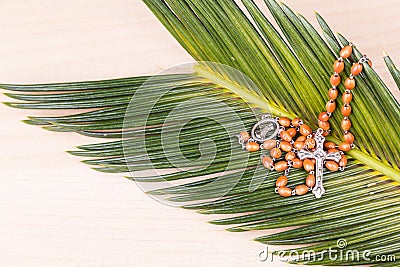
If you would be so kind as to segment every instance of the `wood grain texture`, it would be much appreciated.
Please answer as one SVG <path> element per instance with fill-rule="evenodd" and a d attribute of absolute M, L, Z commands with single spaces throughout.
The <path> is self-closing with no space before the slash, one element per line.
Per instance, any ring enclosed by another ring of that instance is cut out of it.
<path fill-rule="evenodd" d="M 1 129 L 0 184 L 0 266 L 243 266 L 285 266 L 285 263 L 260 263 L 256 257 L 263 246 L 249 240 L 263 233 L 227 233 L 223 227 L 211 225 L 205 222 L 217 217 L 200 215 L 193 212 L 165 206 L 149 198 L 133 183 L 117 175 L 104 174 L 93 171 L 79 162 L 79 158 L 67 155 L 64 151 L 80 144 L 90 143 L 96 140 L 74 134 L 62 134 L 50 132 L 19 122 L 29 114 L 52 114 L 47 111 L 26 111 L 13 109 L 0 105 Z M 0 11 L 0 81 L 4 83 L 33 83 L 90 80 L 150 74 L 191 59 L 148 10 L 139 0 L 88 0 L 84 1 L 72 0 L 2 0 Z M 315 23 L 313 10 L 318 10 L 327 20 L 333 28 L 337 29 L 370 55 L 377 70 L 391 87 L 395 87 L 381 60 L 381 50 L 385 49 L 400 63 L 400 35 L 399 18 L 400 6 L 396 0 L 336 1 L 287 0 L 286 2 Z M 1 94 L 0 101 L 7 101 L 6 97 Z"/>

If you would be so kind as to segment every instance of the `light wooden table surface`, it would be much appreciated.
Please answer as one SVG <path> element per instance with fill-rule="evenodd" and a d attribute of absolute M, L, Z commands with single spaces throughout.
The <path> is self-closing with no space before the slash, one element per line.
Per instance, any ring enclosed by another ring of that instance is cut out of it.
<path fill-rule="evenodd" d="M 284 266 L 283 263 L 259 263 L 257 256 L 263 246 L 250 240 L 262 233 L 227 233 L 223 227 L 211 225 L 205 222 L 216 217 L 200 215 L 190 211 L 165 206 L 149 198 L 133 183 L 117 175 L 104 174 L 93 171 L 79 162 L 80 158 L 68 155 L 64 151 L 95 140 L 74 134 L 62 134 L 50 132 L 19 122 L 29 114 L 50 114 L 46 111 L 28 111 L 12 109 L 1 104 L 0 159 L 0 266 L 230 266 Z M 0 5 L 0 83 L 29 83 L 90 80 L 150 74 L 191 59 L 139 0 L 55 0 L 1 0 Z M 393 89 L 394 85 L 385 69 L 380 54 L 384 47 L 400 65 L 400 6 L 397 0 L 370 0 L 366 1 L 330 0 L 285 1 L 315 23 L 313 11 L 317 10 L 326 18 L 333 28 L 337 29 L 370 55 L 377 69 Z M 0 102 L 8 100 L 1 94 Z"/>

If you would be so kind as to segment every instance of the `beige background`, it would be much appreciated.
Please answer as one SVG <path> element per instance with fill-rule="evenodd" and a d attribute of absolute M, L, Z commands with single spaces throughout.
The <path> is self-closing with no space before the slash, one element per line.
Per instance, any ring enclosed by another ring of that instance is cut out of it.
<path fill-rule="evenodd" d="M 45 131 L 19 122 L 29 114 L 50 114 L 46 111 L 28 111 L 12 109 L 1 104 L 0 159 L 0 266 L 243 266 L 285 266 L 277 263 L 260 263 L 256 257 L 263 246 L 250 240 L 261 233 L 227 233 L 223 227 L 206 224 L 212 217 L 162 205 L 149 198 L 133 183 L 117 175 L 104 174 L 93 171 L 79 162 L 79 158 L 71 156 L 63 152 L 77 145 L 96 141 L 74 134 L 59 134 Z M 170 66 L 190 60 L 189 56 L 185 53 L 141 2 L 137 0 L 29 0 L 0 0 L 0 83 L 30 83 L 102 79 L 154 73 Z M 394 85 L 385 69 L 381 58 L 381 49 L 385 48 L 400 65 L 400 7 L 397 0 L 370 0 L 366 1 L 330 0 L 285 1 L 314 22 L 313 11 L 318 10 L 333 27 L 345 35 L 371 56 L 377 69 L 393 89 Z M 0 101 L 9 100 L 1 94 Z"/>

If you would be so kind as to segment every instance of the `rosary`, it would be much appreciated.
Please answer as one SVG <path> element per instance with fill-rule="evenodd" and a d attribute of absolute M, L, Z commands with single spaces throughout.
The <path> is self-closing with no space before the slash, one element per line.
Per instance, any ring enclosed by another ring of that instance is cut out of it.
<path fill-rule="evenodd" d="M 341 110 L 343 116 L 341 127 L 344 132 L 343 141 L 338 146 L 332 142 L 325 142 L 325 137 L 331 133 L 329 120 L 336 108 L 336 102 L 339 92 L 338 87 L 341 82 L 340 72 L 343 72 L 345 65 L 344 60 L 350 57 L 353 52 L 353 46 L 351 43 L 340 50 L 340 56 L 333 64 L 334 73 L 330 79 L 331 87 L 328 92 L 329 100 L 326 105 L 326 111 L 321 113 L 318 118 L 318 128 L 315 132 L 299 118 L 291 119 L 284 117 L 272 118 L 270 114 L 264 115 L 260 121 L 254 125 L 250 134 L 246 131 L 241 133 L 238 137 L 239 141 L 243 148 L 250 152 L 254 152 L 261 149 L 266 150 L 270 150 L 270 156 L 262 155 L 262 164 L 268 169 L 285 173 L 277 179 L 275 192 L 284 197 L 289 197 L 295 195 L 304 195 L 310 190 L 318 200 L 325 192 L 323 184 L 323 174 L 324 166 L 330 171 L 335 172 L 339 170 L 343 171 L 347 164 L 347 159 L 344 153 L 350 151 L 354 146 L 354 135 L 349 131 L 351 127 L 351 122 L 349 118 L 352 110 L 350 104 L 353 98 L 352 91 L 356 85 L 355 76 L 359 75 L 363 70 L 363 64 L 366 63 L 372 65 L 370 60 L 365 55 L 356 63 L 351 67 L 351 73 L 344 83 L 346 89 L 342 96 L 342 99 L 344 104 Z M 289 172 L 291 168 L 303 168 L 309 173 L 306 178 L 305 184 L 296 186 L 293 190 L 287 187 Z M 283 157 L 283 153 L 286 153 L 281 161 L 277 161 Z M 276 135 L 280 138 L 275 139 Z"/>

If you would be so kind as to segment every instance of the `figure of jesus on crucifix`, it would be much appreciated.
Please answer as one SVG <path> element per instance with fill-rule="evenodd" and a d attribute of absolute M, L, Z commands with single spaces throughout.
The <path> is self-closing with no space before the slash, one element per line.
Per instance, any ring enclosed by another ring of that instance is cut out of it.
<path fill-rule="evenodd" d="M 316 143 L 316 149 L 312 152 L 304 148 L 298 152 L 298 156 L 300 160 L 309 159 L 316 159 L 315 173 L 316 179 L 316 183 L 312 191 L 317 199 L 321 198 L 325 191 L 323 184 L 323 173 L 324 163 L 329 160 L 332 160 L 336 162 L 340 161 L 342 156 L 341 152 L 328 153 L 325 151 L 323 146 L 325 141 L 325 137 L 323 135 L 324 130 L 320 128 L 316 131 L 314 139 Z"/>

